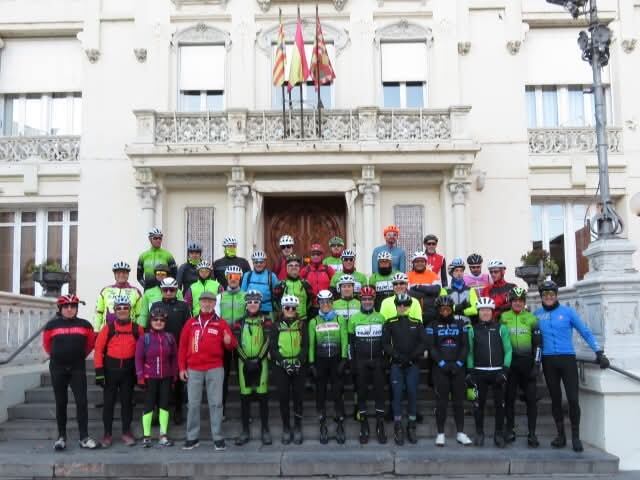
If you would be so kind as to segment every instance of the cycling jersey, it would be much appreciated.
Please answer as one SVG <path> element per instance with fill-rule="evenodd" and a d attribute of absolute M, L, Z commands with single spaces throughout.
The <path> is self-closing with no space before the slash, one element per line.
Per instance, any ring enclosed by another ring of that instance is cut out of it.
<path fill-rule="evenodd" d="M 94 322 L 94 327 L 95 331 L 100 331 L 106 322 L 113 322 L 116 318 L 114 308 L 114 300 L 116 296 L 125 295 L 129 298 L 131 307 L 130 314 L 131 321 L 137 321 L 141 311 L 142 305 L 141 299 L 142 295 L 139 289 L 127 283 L 119 285 L 117 283 L 102 289 L 98 296 L 96 303 Z"/>
<path fill-rule="evenodd" d="M 324 314 L 321 313 L 309 322 L 309 362 L 314 363 L 316 358 L 331 358 L 335 357 L 342 358 L 347 358 L 348 341 L 346 320 L 334 311 Z"/>
<path fill-rule="evenodd" d="M 378 273 L 378 254 L 383 251 L 389 252 L 392 256 L 392 270 L 403 272 L 407 271 L 406 270 L 406 255 L 404 249 L 397 246 L 390 248 L 385 244 L 374 248 L 372 255 L 372 266 L 371 270 L 373 274 Z"/>
<path fill-rule="evenodd" d="M 141 305 L 140 314 L 138 318 L 137 323 L 144 328 L 146 328 L 148 323 L 149 315 L 152 305 L 157 302 L 161 302 L 163 299 L 161 290 L 159 286 L 154 287 L 146 290 L 143 295 L 141 301 Z M 177 300 L 183 300 L 182 292 L 178 289 L 176 296 Z"/>
<path fill-rule="evenodd" d="M 344 318 L 348 323 L 348 321 L 352 315 L 360 311 L 360 300 L 353 298 L 348 300 L 346 299 L 340 298 L 333 302 L 333 308 L 337 314 Z"/>
<path fill-rule="evenodd" d="M 177 266 L 173 255 L 168 251 L 160 247 L 158 248 L 152 247 L 141 254 L 140 253 L 137 266 L 137 278 L 142 287 L 146 290 L 154 286 L 158 285 L 155 275 L 155 269 L 157 265 L 167 265 L 170 271 L 170 276 L 175 278 L 177 274 Z"/>
<path fill-rule="evenodd" d="M 382 332 L 385 321 L 384 317 L 378 312 L 373 311 L 369 313 L 360 312 L 353 314 L 349 320 L 347 330 L 351 340 L 350 342 L 351 346 L 350 352 L 353 359 L 371 360 L 379 360 L 383 358 Z"/>
<path fill-rule="evenodd" d="M 343 271 L 336 271 L 331 280 L 330 287 L 337 290 L 337 285 L 342 276 L 346 274 L 353 276 L 355 281 L 354 286 L 354 293 L 357 294 L 360 292 L 362 286 L 368 285 L 368 281 L 366 276 L 360 272 L 357 271 L 347 272 Z"/>
<path fill-rule="evenodd" d="M 542 335 L 543 356 L 554 355 L 575 355 L 575 351 L 572 338 L 573 332 L 573 328 L 577 330 L 585 341 L 594 352 L 601 350 L 600 346 L 589 328 L 582 320 L 576 311 L 569 306 L 557 304 L 555 308 L 548 310 L 541 307 L 535 312 Z"/>
<path fill-rule="evenodd" d="M 541 341 L 540 334 L 538 327 L 538 319 L 531 312 L 524 310 L 518 314 L 511 309 L 501 315 L 500 322 L 507 327 L 510 335 L 510 339 L 514 355 L 530 357 L 534 356 L 534 346 L 539 346 Z"/>
<path fill-rule="evenodd" d="M 266 269 L 260 272 L 253 270 L 245 273 L 242 280 L 241 289 L 246 292 L 250 290 L 256 290 L 260 292 L 262 296 L 261 301 L 260 311 L 267 313 L 271 313 L 273 311 L 272 298 L 272 289 L 279 283 L 276 274 Z"/>

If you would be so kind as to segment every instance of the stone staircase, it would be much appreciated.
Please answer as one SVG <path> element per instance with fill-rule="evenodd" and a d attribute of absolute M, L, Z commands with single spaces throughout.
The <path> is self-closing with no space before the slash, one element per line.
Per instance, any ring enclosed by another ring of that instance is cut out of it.
<path fill-rule="evenodd" d="M 70 477 L 170 478 L 191 479 L 224 476 L 313 476 L 428 475 L 547 474 L 611 475 L 618 472 L 618 458 L 589 446 L 579 455 L 568 449 L 552 450 L 549 443 L 555 431 L 550 412 L 550 402 L 543 383 L 539 384 L 539 408 L 538 431 L 541 447 L 535 450 L 526 448 L 526 417 L 524 404 L 517 401 L 517 442 L 503 450 L 493 447 L 493 403 L 489 400 L 485 422 L 487 437 L 485 448 L 463 447 L 455 444 L 452 418 L 447 421 L 447 447 L 439 448 L 434 447 L 435 426 L 433 390 L 427 387 L 423 374 L 419 394 L 419 410 L 425 417 L 418 427 L 419 444 L 396 447 L 392 440 L 392 423 L 386 424 L 389 441 L 386 445 L 378 445 L 373 434 L 369 444 L 361 447 L 358 442 L 359 424 L 350 418 L 345 423 L 348 441 L 345 445 L 337 445 L 332 438 L 329 445 L 320 445 L 313 390 L 305 391 L 303 430 L 305 439 L 304 445 L 283 447 L 280 443 L 281 425 L 275 393 L 270 394 L 270 424 L 274 442 L 273 446 L 263 447 L 259 441 L 260 429 L 257 406 L 253 406 L 252 441 L 244 447 L 233 446 L 233 438 L 240 432 L 239 409 L 239 393 L 234 371 L 232 378 L 223 431 L 227 440 L 227 452 L 214 454 L 208 426 L 208 408 L 202 404 L 201 448 L 187 452 L 180 449 L 185 434 L 183 426 L 170 425 L 170 437 L 176 441 L 176 447 L 165 449 L 128 448 L 119 444 L 120 420 L 118 406 L 114 423 L 114 446 L 108 450 L 86 451 L 79 449 L 75 441 L 78 437 L 73 399 L 70 391 L 68 433 L 70 446 L 66 452 L 57 454 L 52 451 L 52 442 L 57 436 L 55 421 L 55 405 L 48 372 L 41 375 L 41 386 L 26 391 L 25 402 L 9 408 L 9 420 L 0 425 L 0 479 Z M 102 390 L 96 386 L 92 367 L 88 371 L 89 431 L 96 439 L 102 436 L 101 408 L 95 406 L 102 403 Z M 136 436 L 141 436 L 141 415 L 143 392 L 136 391 L 133 431 Z M 345 394 L 347 412 L 353 412 L 353 388 L 347 384 Z M 471 437 L 474 427 L 469 404 L 465 422 L 465 429 Z M 330 435 L 336 429 L 330 422 Z"/>

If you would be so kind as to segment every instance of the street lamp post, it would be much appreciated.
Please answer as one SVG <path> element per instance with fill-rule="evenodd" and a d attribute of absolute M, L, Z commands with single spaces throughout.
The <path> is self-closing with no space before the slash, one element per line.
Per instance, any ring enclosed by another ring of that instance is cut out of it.
<path fill-rule="evenodd" d="M 601 74 L 601 69 L 608 64 L 610 54 L 609 49 L 611 41 L 611 30 L 604 24 L 599 21 L 597 7 L 597 0 L 547 0 L 547 2 L 565 7 L 575 19 L 582 13 L 586 14 L 588 5 L 589 24 L 588 31 L 580 31 L 577 43 L 582 51 L 582 59 L 591 64 L 593 77 L 593 91 L 595 107 L 596 134 L 600 199 L 599 203 L 600 211 L 595 215 L 592 230 L 601 239 L 613 237 L 621 233 L 623 228 L 622 220 L 613 207 L 610 195 L 608 167 L 608 142 L 606 130 L 606 113 L 604 91 Z"/>

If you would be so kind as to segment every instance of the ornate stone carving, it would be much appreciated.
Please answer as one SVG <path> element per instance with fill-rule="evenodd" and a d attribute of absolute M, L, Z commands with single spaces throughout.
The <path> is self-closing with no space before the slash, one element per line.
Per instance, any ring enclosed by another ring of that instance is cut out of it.
<path fill-rule="evenodd" d="M 452 196 L 452 204 L 453 206 L 466 204 L 466 197 L 470 190 L 471 181 L 470 176 L 470 167 L 467 165 L 463 165 L 459 164 L 454 166 L 451 180 L 448 183 L 448 189 Z"/>
<path fill-rule="evenodd" d="M 518 54 L 522 45 L 522 41 L 520 40 L 511 40 L 507 42 L 506 47 L 508 51 L 511 55 L 515 55 Z"/>
<path fill-rule="evenodd" d="M 377 117 L 376 131 L 378 140 L 401 140 L 405 141 L 420 140 L 449 140 L 451 137 L 450 116 L 447 114 L 433 114 L 420 111 L 380 111 Z"/>
<path fill-rule="evenodd" d="M 579 153 L 586 153 L 595 152 L 596 144 L 596 139 L 595 130 L 590 127 L 566 128 L 559 127 L 555 128 L 537 128 L 528 130 L 529 148 L 529 153 L 538 154 Z M 622 148 L 621 140 L 622 138 L 622 128 L 607 128 L 609 153 L 622 153 Z"/>
<path fill-rule="evenodd" d="M 334 5 L 334 8 L 338 11 L 342 11 L 347 2 L 347 0 L 332 0 Z"/>
<path fill-rule="evenodd" d="M 249 194 L 251 190 L 248 183 L 245 178 L 245 172 L 243 167 L 232 167 L 229 183 L 227 184 L 228 194 L 231 200 L 232 206 L 235 208 L 246 208 L 246 198 Z"/>
<path fill-rule="evenodd" d="M 336 56 L 340 54 L 344 48 L 348 45 L 349 39 L 349 35 L 346 30 L 335 26 L 330 23 L 323 22 L 322 26 L 325 39 L 326 42 L 333 42 L 336 52 Z M 256 43 L 263 53 L 270 57 L 272 54 L 272 47 L 277 40 L 277 37 L 279 25 L 275 22 L 274 25 L 264 30 L 257 31 Z M 315 19 L 302 18 L 303 32 L 304 38 L 315 38 Z M 295 34 L 296 24 L 295 19 L 283 22 L 286 38 L 293 38 Z"/>
<path fill-rule="evenodd" d="M 211 44 L 213 43 L 224 44 L 228 50 L 231 45 L 231 38 L 229 32 L 220 29 L 201 22 L 184 29 L 177 32 L 173 35 L 172 44 L 176 48 L 180 43 L 201 44 Z"/>
<path fill-rule="evenodd" d="M 376 197 L 380 190 L 379 182 L 375 178 L 375 167 L 372 165 L 364 165 L 362 168 L 362 177 L 357 183 L 358 192 L 363 196 L 363 206 L 375 206 L 376 202 Z"/>
<path fill-rule="evenodd" d="M 142 204 L 142 208 L 145 209 L 155 210 L 155 201 L 159 193 L 159 189 L 155 181 L 152 169 L 147 167 L 143 167 L 135 169 L 136 186 L 136 190 Z"/>
<path fill-rule="evenodd" d="M 260 8 L 263 12 L 268 12 L 271 6 L 272 0 L 257 0 L 257 2 Z M 347 2 L 347 0 L 331 0 L 334 6 L 334 7 L 337 11 L 341 11 L 344 7 Z"/>
<path fill-rule="evenodd" d="M 99 59 L 100 55 L 100 51 L 99 50 L 95 48 L 90 48 L 92 49 L 87 49 L 86 48 L 85 53 L 90 63 L 96 63 Z"/>
<path fill-rule="evenodd" d="M 469 41 L 461 41 L 460 43 L 459 41 L 457 45 L 458 49 L 458 53 L 463 56 L 466 56 L 470 51 L 471 46 L 471 42 Z"/>
<path fill-rule="evenodd" d="M 147 58 L 147 49 L 145 48 L 135 48 L 134 50 L 134 54 L 136 58 L 139 63 L 143 63 L 146 62 Z"/>
<path fill-rule="evenodd" d="M 410 22 L 406 19 L 402 19 L 398 21 L 379 28 L 375 31 L 375 37 L 376 45 L 379 45 L 380 41 L 389 40 L 425 40 L 428 48 L 433 44 L 433 33 L 431 28 Z"/>
<path fill-rule="evenodd" d="M 38 158 L 44 161 L 51 162 L 78 162 L 80 143 L 80 136 L 21 136 L 19 137 L 0 137 L 0 162 L 17 162 L 24 161 L 31 158 Z"/>
<path fill-rule="evenodd" d="M 637 45 L 637 40 L 636 38 L 632 38 L 630 39 L 626 39 L 622 40 L 621 45 L 624 52 L 628 54 L 634 51 Z"/>
<path fill-rule="evenodd" d="M 158 114 L 156 118 L 156 130 L 155 135 L 156 143 L 163 144 L 182 144 L 205 143 L 226 143 L 228 140 L 228 124 L 226 114 L 218 113 L 202 112 L 204 113 L 194 113 Z"/>

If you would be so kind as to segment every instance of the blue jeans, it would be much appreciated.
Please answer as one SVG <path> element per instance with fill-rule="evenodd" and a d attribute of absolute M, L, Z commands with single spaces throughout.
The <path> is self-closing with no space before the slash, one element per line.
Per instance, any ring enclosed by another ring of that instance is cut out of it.
<path fill-rule="evenodd" d="M 419 367 L 414 364 L 410 366 L 404 367 L 398 364 L 391 364 L 390 377 L 393 397 L 392 402 L 392 408 L 395 421 L 400 420 L 402 416 L 402 401 L 405 389 L 407 393 L 407 411 L 409 420 L 415 420 L 417 408 L 416 406 L 417 400 L 417 394 L 419 379 Z"/>

